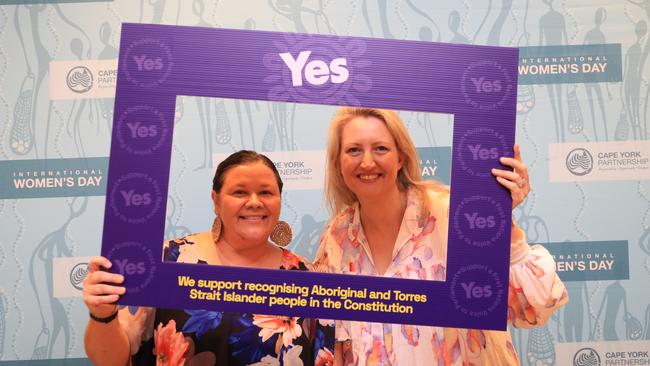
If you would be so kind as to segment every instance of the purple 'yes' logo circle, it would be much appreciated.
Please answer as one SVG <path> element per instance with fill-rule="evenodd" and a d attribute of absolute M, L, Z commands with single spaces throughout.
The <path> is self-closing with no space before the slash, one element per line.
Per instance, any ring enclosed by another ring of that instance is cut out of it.
<path fill-rule="evenodd" d="M 150 106 L 141 105 L 130 108 L 123 113 L 118 121 L 117 134 L 117 138 L 119 143 L 122 148 L 130 153 L 137 155 L 148 155 L 160 148 L 170 134 L 170 130 L 166 125 L 163 115 L 156 109 Z"/>
<path fill-rule="evenodd" d="M 505 210 L 493 198 L 486 196 L 473 196 L 463 199 L 455 211 L 453 221 L 453 226 L 459 238 L 471 245 L 477 247 L 487 247 L 493 245 L 504 235 L 507 223 Z"/>
<path fill-rule="evenodd" d="M 119 273 L 125 276 L 125 286 L 128 293 L 136 293 L 148 286 L 154 277 L 156 269 L 156 262 L 150 248 L 138 242 L 128 241 L 115 245 L 106 257 L 113 263 L 112 269 L 115 273 Z"/>
<path fill-rule="evenodd" d="M 490 169 L 491 167 L 499 168 L 499 158 L 510 154 L 511 148 L 509 148 L 505 141 L 505 137 L 493 129 L 481 127 L 468 130 L 459 140 L 458 144 L 455 144 L 456 154 L 462 170 L 471 176 L 484 177 L 488 177 L 492 176 Z"/>
<path fill-rule="evenodd" d="M 486 317 L 499 307 L 504 290 L 503 284 L 496 272 L 490 268 L 484 265 L 473 264 L 462 267 L 454 274 L 451 283 L 451 299 L 456 309 L 462 313 L 471 317 L 482 318 Z"/>
<path fill-rule="evenodd" d="M 162 200 L 161 190 L 157 181 L 146 174 L 140 173 L 129 173 L 120 177 L 114 184 L 110 196 L 110 203 L 113 213 L 123 221 L 132 224 L 138 224 L 146 222 L 158 212 L 160 208 Z"/>
<path fill-rule="evenodd" d="M 145 88 L 151 88 L 156 87 L 164 83 L 172 70 L 173 64 L 172 53 L 168 46 L 156 39 L 147 38 L 133 42 L 126 50 L 120 65 L 124 65 L 124 69 L 127 79 L 136 85 Z"/>
<path fill-rule="evenodd" d="M 461 83 L 461 90 L 466 103 L 477 109 L 484 110 L 494 110 L 501 107 L 513 94 L 513 85 L 507 73 L 500 64 L 495 61 L 490 61 L 486 60 L 473 63 L 464 71 Z"/>

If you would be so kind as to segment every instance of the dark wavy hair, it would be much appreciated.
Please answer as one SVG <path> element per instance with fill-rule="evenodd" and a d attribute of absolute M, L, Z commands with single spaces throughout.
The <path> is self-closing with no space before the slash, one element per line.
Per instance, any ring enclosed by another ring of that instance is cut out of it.
<path fill-rule="evenodd" d="M 257 152 L 248 150 L 241 150 L 234 153 L 229 156 L 219 164 L 214 175 L 212 188 L 214 192 L 218 194 L 223 186 L 226 173 L 231 169 L 239 166 L 259 162 L 263 163 L 266 166 L 271 169 L 275 177 L 280 193 L 282 192 L 283 184 L 278 171 L 273 162 L 266 156 Z"/>

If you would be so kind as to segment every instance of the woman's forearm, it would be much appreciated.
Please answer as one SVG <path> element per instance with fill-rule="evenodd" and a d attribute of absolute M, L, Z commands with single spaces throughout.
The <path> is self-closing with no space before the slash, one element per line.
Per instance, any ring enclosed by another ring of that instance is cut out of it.
<path fill-rule="evenodd" d="M 100 366 L 105 365 L 117 365 L 122 366 L 129 365 L 130 361 L 130 347 L 128 338 L 126 333 L 121 326 L 117 318 L 108 323 L 101 323 L 93 320 L 89 320 L 84 337 L 84 345 L 86 353 L 93 364 Z"/>

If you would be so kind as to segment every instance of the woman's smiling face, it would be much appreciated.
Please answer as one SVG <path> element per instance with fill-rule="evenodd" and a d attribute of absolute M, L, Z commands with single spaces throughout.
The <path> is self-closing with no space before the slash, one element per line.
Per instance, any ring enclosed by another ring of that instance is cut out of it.
<path fill-rule="evenodd" d="M 383 121 L 375 117 L 357 117 L 346 123 L 341 132 L 341 149 L 339 154 L 341 173 L 346 186 L 356 195 L 359 200 L 370 199 L 379 199 L 390 191 L 398 189 L 397 180 L 397 175 L 402 166 L 402 159 L 393 137 Z"/>
<path fill-rule="evenodd" d="M 219 193 L 213 196 L 216 211 L 222 222 L 222 237 L 230 244 L 234 246 L 244 246 L 257 245 L 267 242 L 268 238 L 278 221 L 281 207 L 281 196 L 275 175 L 272 170 L 261 162 L 256 162 L 247 164 L 239 165 L 228 170 L 225 174 L 223 185 Z"/>

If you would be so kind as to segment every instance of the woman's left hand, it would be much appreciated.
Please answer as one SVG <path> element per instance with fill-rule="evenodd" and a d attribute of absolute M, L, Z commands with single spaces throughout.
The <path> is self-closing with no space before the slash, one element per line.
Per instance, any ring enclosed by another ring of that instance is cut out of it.
<path fill-rule="evenodd" d="M 496 178 L 497 181 L 511 192 L 512 202 L 512 207 L 513 209 L 524 201 L 531 189 L 530 187 L 529 178 L 527 167 L 522 161 L 521 158 L 520 146 L 517 144 L 514 145 L 514 158 L 502 157 L 499 159 L 501 164 L 512 167 L 513 171 L 498 169 L 492 169 L 492 173 Z"/>

